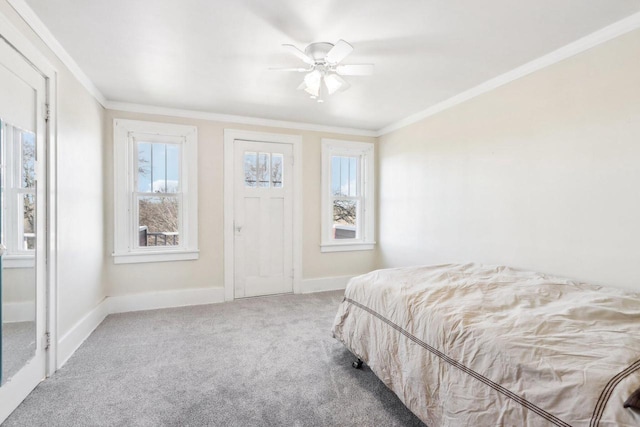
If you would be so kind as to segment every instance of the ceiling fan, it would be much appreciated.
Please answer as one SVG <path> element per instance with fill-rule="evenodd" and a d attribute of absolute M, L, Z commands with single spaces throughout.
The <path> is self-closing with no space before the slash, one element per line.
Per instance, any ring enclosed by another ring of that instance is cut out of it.
<path fill-rule="evenodd" d="M 340 40 L 335 44 L 324 42 L 311 43 L 303 51 L 291 44 L 283 44 L 287 51 L 299 58 L 305 63 L 308 67 L 286 68 L 277 68 L 273 70 L 301 72 L 307 73 L 298 89 L 307 91 L 311 97 L 319 102 L 323 102 L 326 96 L 334 93 L 339 90 L 344 91 L 351 86 L 342 76 L 364 76 L 373 74 L 373 64 L 340 64 L 353 50 L 352 46 L 344 40 Z"/>

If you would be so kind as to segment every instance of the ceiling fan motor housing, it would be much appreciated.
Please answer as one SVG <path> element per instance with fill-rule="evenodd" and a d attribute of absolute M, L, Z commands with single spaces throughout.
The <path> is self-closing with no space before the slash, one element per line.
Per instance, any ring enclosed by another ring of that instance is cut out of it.
<path fill-rule="evenodd" d="M 334 46 L 334 44 L 326 42 L 315 42 L 317 43 L 312 43 L 305 48 L 305 53 L 316 61 L 316 63 L 320 63 L 325 62 L 325 58 L 329 52 Z"/>

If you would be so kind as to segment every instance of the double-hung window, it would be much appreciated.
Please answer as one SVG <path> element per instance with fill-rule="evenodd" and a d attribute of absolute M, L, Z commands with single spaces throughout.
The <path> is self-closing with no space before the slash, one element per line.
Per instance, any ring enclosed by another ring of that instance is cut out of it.
<path fill-rule="evenodd" d="M 115 119 L 114 124 L 115 208 L 115 242 L 114 259 L 116 263 L 126 263 L 198 259 L 197 234 L 197 128 L 193 126 Z"/>
<path fill-rule="evenodd" d="M 363 250 L 369 250 L 374 248 L 374 144 L 370 143 L 322 139 L 322 227 L 321 252 Z"/>
<path fill-rule="evenodd" d="M 6 122 L 0 121 L 0 162 L 1 168 L 0 185 L 2 210 L 1 241 L 6 247 L 6 254 L 4 258 L 4 267 L 30 267 L 34 266 L 35 234 L 35 215 L 36 177 L 35 173 L 36 159 L 36 138 L 34 133 L 21 129 Z"/>

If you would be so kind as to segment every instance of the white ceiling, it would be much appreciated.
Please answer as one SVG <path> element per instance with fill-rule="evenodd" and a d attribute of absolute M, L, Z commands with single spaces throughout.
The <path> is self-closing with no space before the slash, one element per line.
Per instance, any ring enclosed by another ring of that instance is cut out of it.
<path fill-rule="evenodd" d="M 639 11 L 639 0 L 546 0 L 526 1 L 500 0 L 209 0 L 114 0 L 92 1 L 62 0 L 26 0 L 29 5 L 80 67 L 108 100 L 190 110 L 371 130 L 378 130 L 409 115 L 416 113 Z M 269 67 L 298 66 L 302 63 L 284 51 L 280 44 L 291 43 L 302 49 L 309 43 L 321 41 L 334 42 L 341 38 L 351 43 L 355 50 L 343 63 L 375 63 L 375 75 L 368 77 L 346 77 L 352 86 L 348 91 L 334 94 L 324 104 L 318 104 L 296 89 L 303 74 L 268 71 Z"/>

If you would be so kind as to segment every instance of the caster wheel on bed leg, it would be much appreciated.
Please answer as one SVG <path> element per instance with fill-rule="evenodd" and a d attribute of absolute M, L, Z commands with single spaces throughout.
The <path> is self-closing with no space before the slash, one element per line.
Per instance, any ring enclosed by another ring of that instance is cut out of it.
<path fill-rule="evenodd" d="M 352 362 L 352 367 L 356 369 L 361 369 L 363 364 L 363 361 L 360 359 L 355 360 L 357 361 Z"/>

